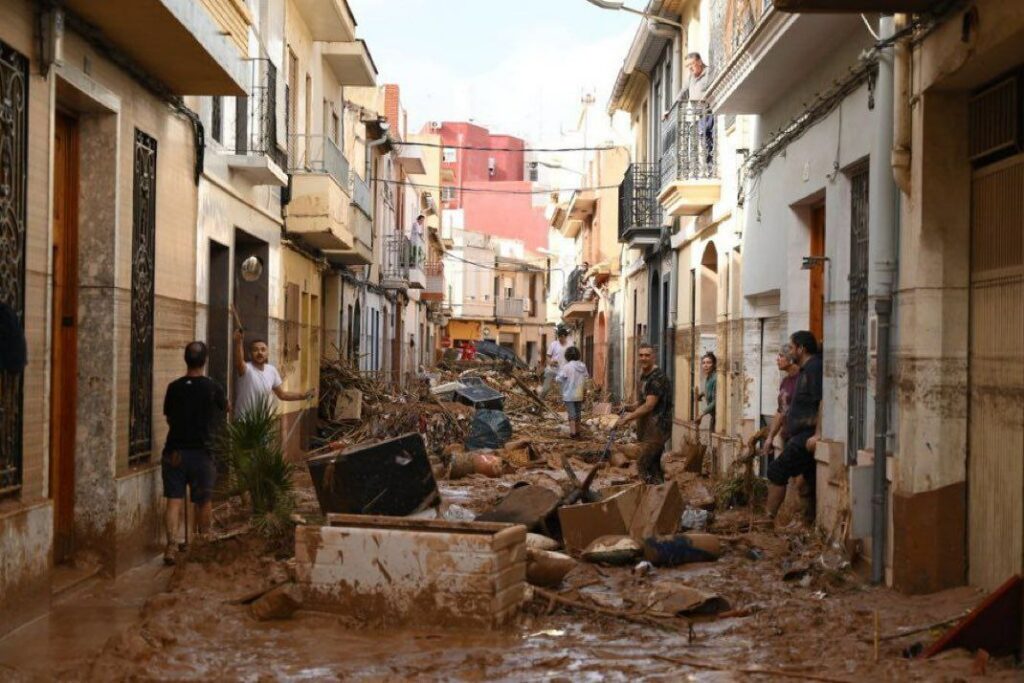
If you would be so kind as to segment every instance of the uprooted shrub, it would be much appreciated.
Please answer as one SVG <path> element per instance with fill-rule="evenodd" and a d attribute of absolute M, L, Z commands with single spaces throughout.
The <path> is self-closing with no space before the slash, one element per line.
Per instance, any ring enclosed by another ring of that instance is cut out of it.
<path fill-rule="evenodd" d="M 218 440 L 218 453 L 227 466 L 226 490 L 227 496 L 240 496 L 249 503 L 253 528 L 267 537 L 281 536 L 290 526 L 289 518 L 295 507 L 295 500 L 292 477 L 296 466 L 286 460 L 280 436 L 280 420 L 273 402 L 267 397 L 261 397 L 249 410 L 227 423 Z"/>

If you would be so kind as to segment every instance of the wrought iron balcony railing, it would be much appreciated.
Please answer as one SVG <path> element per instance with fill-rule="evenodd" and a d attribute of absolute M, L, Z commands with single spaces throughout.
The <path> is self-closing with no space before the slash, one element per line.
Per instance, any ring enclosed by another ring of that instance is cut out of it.
<path fill-rule="evenodd" d="M 662 221 L 662 213 L 658 199 L 660 179 L 658 163 L 633 163 L 628 168 L 619 189 L 619 242 L 629 242 L 639 237 L 650 238 L 656 233 L 660 232 Z"/>
<path fill-rule="evenodd" d="M 509 297 L 500 297 L 495 302 L 495 315 L 497 318 L 512 319 L 521 319 L 526 317 L 527 306 L 525 298 Z"/>
<path fill-rule="evenodd" d="M 387 280 L 393 280 L 408 281 L 411 270 L 423 270 L 425 251 L 422 236 L 416 235 L 409 237 L 400 235 L 388 238 L 385 245 L 384 264 L 382 271 L 383 277 Z"/>
<path fill-rule="evenodd" d="M 767 16 L 774 7 L 773 0 L 750 0 L 738 12 L 736 6 L 729 0 L 714 0 L 711 20 L 710 63 L 717 69 L 725 68 L 736 55 L 741 47 L 754 30 Z"/>
<path fill-rule="evenodd" d="M 564 311 L 571 305 L 576 302 L 585 300 L 589 292 L 588 288 L 585 281 L 585 271 L 580 268 L 576 268 L 570 274 L 566 282 L 562 298 L 559 304 L 560 309 Z"/>
<path fill-rule="evenodd" d="M 255 58 L 250 60 L 251 76 L 251 90 L 249 95 L 236 98 L 236 114 L 235 137 L 232 151 L 236 154 L 250 156 L 262 155 L 268 157 L 281 168 L 287 168 L 287 153 L 277 143 L 278 136 L 277 115 L 278 104 L 277 91 L 277 67 L 268 58 Z M 218 110 L 217 126 L 221 123 L 220 119 L 221 115 Z M 214 102 L 219 108 L 219 99 Z"/>
<path fill-rule="evenodd" d="M 326 173 L 332 176 L 335 180 L 346 192 L 350 192 L 349 164 L 343 153 L 329 137 L 322 135 L 294 135 L 289 137 L 289 150 L 288 169 L 290 173 Z"/>
<path fill-rule="evenodd" d="M 661 189 L 677 180 L 698 180 L 718 177 L 717 158 L 717 134 L 714 115 L 705 102 L 689 100 L 685 95 L 672 107 L 663 125 L 661 167 Z"/>

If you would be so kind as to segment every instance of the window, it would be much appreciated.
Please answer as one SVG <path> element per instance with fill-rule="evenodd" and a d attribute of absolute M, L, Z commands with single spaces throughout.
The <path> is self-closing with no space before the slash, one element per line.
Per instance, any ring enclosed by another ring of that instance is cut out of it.
<path fill-rule="evenodd" d="M 154 282 L 155 268 L 155 211 L 157 174 L 157 140 L 136 129 L 135 134 L 133 191 L 133 230 L 131 264 L 130 368 L 129 389 L 130 400 L 129 413 L 129 466 L 149 462 L 152 449 L 154 308 L 155 294 Z"/>
<path fill-rule="evenodd" d="M 441 189 L 442 201 L 456 201 L 456 188 L 453 186 L 443 186 Z"/>
<path fill-rule="evenodd" d="M 445 147 L 443 150 L 443 163 L 455 163 L 457 160 L 457 150 L 454 148 Z"/>
<path fill-rule="evenodd" d="M 220 96 L 214 96 L 211 101 L 211 137 L 218 142 L 223 142 L 223 122 L 222 99 Z"/>
<path fill-rule="evenodd" d="M 529 168 L 528 177 L 531 182 L 538 182 L 539 178 L 539 170 L 537 162 L 529 162 Z"/>
<path fill-rule="evenodd" d="M 672 80 L 672 51 L 670 47 L 668 52 L 668 56 L 665 63 L 663 83 L 664 91 L 664 99 L 663 110 L 668 111 L 672 106 L 672 95 L 673 91 Z"/>
<path fill-rule="evenodd" d="M 4 172 L 0 174 L 0 197 L 4 197 L 5 210 L 0 212 L 0 263 L 4 264 L 4 277 L 0 277 L 0 301 L 12 308 L 20 321 L 24 323 L 27 184 L 24 180 L 27 174 L 28 138 L 28 58 L 0 41 L 0 81 L 8 86 L 4 99 L 0 100 L 0 146 L 4 151 Z M 22 483 L 22 438 L 24 373 L 0 372 L 0 496 L 18 493 Z"/>

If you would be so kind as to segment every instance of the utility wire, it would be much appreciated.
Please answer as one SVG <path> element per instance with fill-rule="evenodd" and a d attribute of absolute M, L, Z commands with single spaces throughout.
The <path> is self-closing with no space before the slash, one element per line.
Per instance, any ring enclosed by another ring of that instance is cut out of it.
<path fill-rule="evenodd" d="M 510 147 L 488 146 L 460 145 L 428 142 L 401 140 L 394 143 L 400 146 L 417 146 L 422 147 L 476 151 L 536 152 L 560 153 L 571 152 L 602 151 L 621 149 L 626 149 L 623 145 L 590 146 L 570 147 Z"/>
<path fill-rule="evenodd" d="M 434 185 L 415 183 L 408 181 L 379 178 L 371 178 L 372 181 L 393 185 L 398 185 L 427 190 L 440 190 L 446 188 L 452 188 L 459 192 L 470 192 L 521 195 L 532 195 L 558 193 L 566 193 L 618 189 L 619 185 L 606 185 L 572 188 L 558 188 L 522 190 L 460 187 L 456 185 Z"/>

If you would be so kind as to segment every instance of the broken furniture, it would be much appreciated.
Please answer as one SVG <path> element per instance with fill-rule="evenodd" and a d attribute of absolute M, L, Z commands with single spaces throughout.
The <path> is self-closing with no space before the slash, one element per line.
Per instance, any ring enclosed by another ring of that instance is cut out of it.
<path fill-rule="evenodd" d="M 456 401 L 480 410 L 480 409 L 502 411 L 504 407 L 505 396 L 500 392 L 487 385 L 483 380 L 477 377 L 465 377 L 460 380 L 460 385 L 453 390 L 454 397 Z"/>
<path fill-rule="evenodd" d="M 362 417 L 362 403 L 363 395 L 361 391 L 357 389 L 344 389 L 339 391 L 335 400 L 333 419 L 342 421 L 349 420 L 360 420 Z"/>
<path fill-rule="evenodd" d="M 520 524 L 532 531 L 537 530 L 550 537 L 558 537 L 558 521 L 555 513 L 560 501 L 559 493 L 540 485 L 528 484 L 514 488 L 494 508 L 478 516 L 477 521 Z"/>
<path fill-rule="evenodd" d="M 675 533 L 683 507 L 682 496 L 675 482 L 658 485 L 635 484 L 618 490 L 606 491 L 606 497 L 598 502 L 563 506 L 557 510 L 566 551 L 578 556 L 595 539 L 608 535 L 627 535 L 641 543 L 650 536 Z"/>
<path fill-rule="evenodd" d="M 296 576 L 307 603 L 318 609 L 339 612 L 373 625 L 405 625 L 498 626 L 509 622 L 520 609 L 526 597 L 526 528 L 520 525 L 329 514 L 327 527 L 299 526 L 296 530 Z"/>
<path fill-rule="evenodd" d="M 414 432 L 391 439 L 369 444 L 364 444 L 309 459 L 307 463 L 321 509 L 325 513 L 339 513 L 402 516 L 417 512 L 437 503 L 440 498 L 422 435 Z"/>
<path fill-rule="evenodd" d="M 485 448 L 500 449 L 512 438 L 512 426 L 506 414 L 499 410 L 477 409 L 473 418 L 465 445 L 467 449 L 472 450 Z"/>

